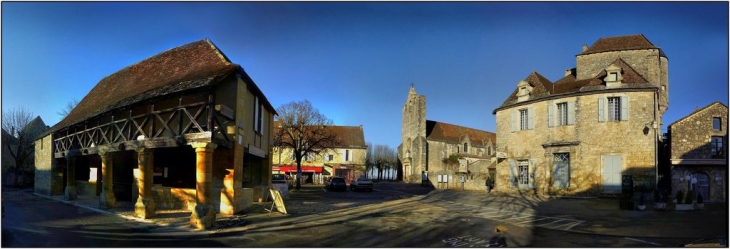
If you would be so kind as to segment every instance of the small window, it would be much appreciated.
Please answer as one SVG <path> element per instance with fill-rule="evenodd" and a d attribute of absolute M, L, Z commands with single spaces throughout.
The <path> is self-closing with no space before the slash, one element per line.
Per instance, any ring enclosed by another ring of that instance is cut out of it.
<path fill-rule="evenodd" d="M 715 130 L 719 130 L 717 131 L 721 130 L 721 126 L 722 122 L 721 123 L 721 118 L 717 117 L 714 117 L 713 120 L 713 129 Z"/>
<path fill-rule="evenodd" d="M 464 153 L 468 153 L 468 147 L 467 143 L 464 143 L 463 147 L 464 145 Z"/>
<path fill-rule="evenodd" d="M 351 161 L 350 158 L 350 152 L 351 151 L 347 150 L 345 152 L 345 161 Z"/>
<path fill-rule="evenodd" d="M 714 158 L 723 158 L 724 156 L 723 141 L 723 137 L 717 136 L 713 136 L 711 139 L 711 157 Z"/>
<path fill-rule="evenodd" d="M 563 102 L 565 103 L 558 103 L 557 106 L 557 125 L 560 126 L 567 125 L 568 123 L 568 107 L 567 102 Z"/>
<path fill-rule="evenodd" d="M 520 95 L 524 95 L 527 94 L 526 87 L 521 87 L 520 90 Z"/>
<path fill-rule="evenodd" d="M 608 100 L 608 120 L 611 121 L 620 121 L 621 119 L 621 108 L 620 97 L 609 97 Z"/>
<path fill-rule="evenodd" d="M 617 81 L 618 79 L 618 73 L 614 72 L 611 72 L 609 75 L 607 82 L 608 81 Z"/>
<path fill-rule="evenodd" d="M 523 109 L 519 111 L 520 113 L 520 130 L 528 130 L 528 111 L 527 109 Z"/>

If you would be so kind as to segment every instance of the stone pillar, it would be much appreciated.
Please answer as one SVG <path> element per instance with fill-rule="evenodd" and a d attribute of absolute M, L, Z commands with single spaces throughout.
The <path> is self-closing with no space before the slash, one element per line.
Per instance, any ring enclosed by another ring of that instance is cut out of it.
<path fill-rule="evenodd" d="M 145 219 L 151 218 L 155 216 L 156 206 L 151 194 L 153 171 L 153 166 L 149 156 L 153 153 L 152 149 L 141 147 L 137 149 L 138 161 L 138 167 L 139 177 L 137 181 L 138 191 L 139 196 L 135 205 L 135 216 Z"/>
<path fill-rule="evenodd" d="M 76 176 L 75 172 L 76 166 L 76 156 L 70 156 L 66 155 L 66 169 L 67 179 L 65 191 L 65 198 L 68 200 L 73 200 L 77 199 Z"/>
<path fill-rule="evenodd" d="M 212 180 L 213 158 L 213 153 L 217 145 L 213 143 L 193 143 L 192 146 L 196 152 L 196 205 L 191 216 L 191 225 L 198 229 L 206 229 L 211 227 L 214 223 L 216 214 L 215 215 L 216 209 L 211 205 L 212 201 Z"/>
<path fill-rule="evenodd" d="M 112 173 L 113 171 L 112 156 L 111 152 L 105 151 L 99 151 L 99 154 L 101 157 L 102 187 L 99 199 L 99 207 L 103 209 L 110 209 L 116 207 L 116 199 L 113 190 L 113 177 Z"/>

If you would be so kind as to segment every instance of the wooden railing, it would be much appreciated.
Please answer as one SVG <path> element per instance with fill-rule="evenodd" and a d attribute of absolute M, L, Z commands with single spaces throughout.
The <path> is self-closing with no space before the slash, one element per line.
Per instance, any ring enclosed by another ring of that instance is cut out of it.
<path fill-rule="evenodd" d="M 167 109 L 155 110 L 155 104 L 146 106 L 149 112 L 133 116 L 131 109 L 125 117 L 118 117 L 125 111 L 117 111 L 113 114 L 103 114 L 90 119 L 84 123 L 75 125 L 63 130 L 56 132 L 54 142 L 54 153 L 60 153 L 75 150 L 81 150 L 102 145 L 117 145 L 125 142 L 145 139 L 150 140 L 165 138 L 173 139 L 188 134 L 211 132 L 213 138 L 220 139 L 226 143 L 230 143 L 231 139 L 226 133 L 226 129 L 223 125 L 227 122 L 220 119 L 227 119 L 214 110 L 209 102 L 194 102 L 196 103 L 181 104 Z M 210 125 L 214 126 L 214 129 L 210 129 Z"/>

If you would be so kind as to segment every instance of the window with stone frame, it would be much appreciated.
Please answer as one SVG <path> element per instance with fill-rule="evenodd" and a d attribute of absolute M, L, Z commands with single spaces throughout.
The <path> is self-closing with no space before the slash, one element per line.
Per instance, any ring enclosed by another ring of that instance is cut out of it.
<path fill-rule="evenodd" d="M 714 158 L 724 158 L 723 137 L 719 136 L 712 136 L 711 141 L 711 157 Z"/>
<path fill-rule="evenodd" d="M 608 121 L 620 121 L 621 119 L 621 98 L 619 97 L 609 97 L 608 100 Z"/>
<path fill-rule="evenodd" d="M 557 126 L 561 126 L 569 124 L 568 123 L 568 106 L 567 102 L 562 102 L 564 103 L 559 103 L 555 106 L 557 106 L 557 116 L 556 114 L 557 122 Z"/>
<path fill-rule="evenodd" d="M 519 110 L 520 116 L 520 130 L 528 130 L 528 110 L 526 109 L 521 109 L 523 110 Z"/>
<path fill-rule="evenodd" d="M 713 129 L 719 131 L 721 130 L 722 122 L 720 117 L 713 117 Z"/>

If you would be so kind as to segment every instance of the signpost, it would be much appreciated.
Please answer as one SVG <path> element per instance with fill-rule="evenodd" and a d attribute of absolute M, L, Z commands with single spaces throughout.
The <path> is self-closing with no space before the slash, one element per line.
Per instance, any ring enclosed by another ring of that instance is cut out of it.
<path fill-rule="evenodd" d="M 269 189 L 273 200 L 271 208 L 266 211 L 269 211 L 269 215 L 270 217 L 272 211 L 273 211 L 275 207 L 277 211 L 282 213 L 287 216 L 287 213 L 280 191 L 275 189 Z"/>

